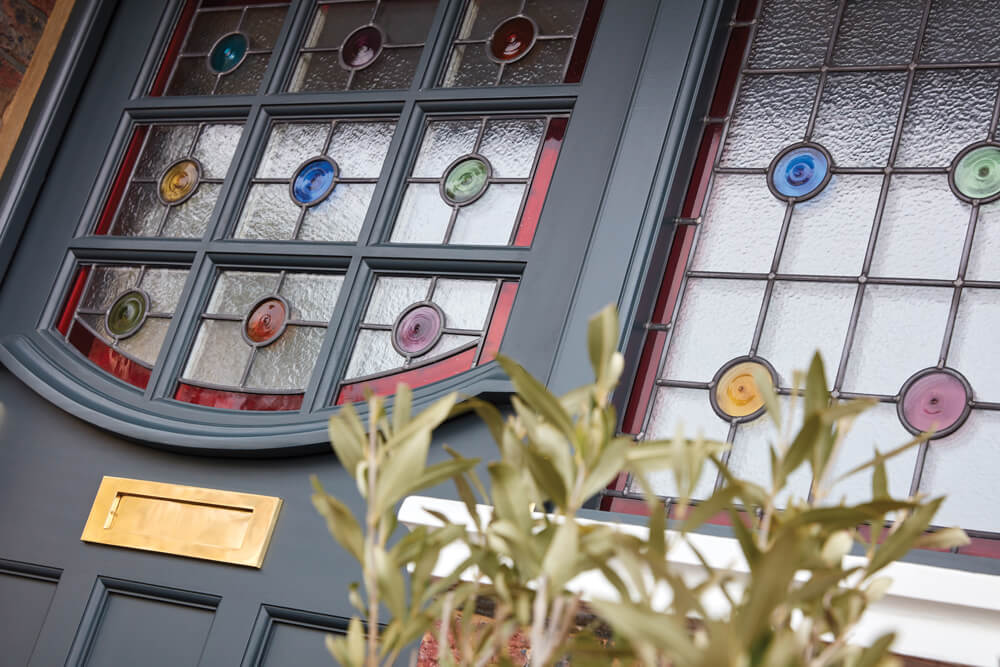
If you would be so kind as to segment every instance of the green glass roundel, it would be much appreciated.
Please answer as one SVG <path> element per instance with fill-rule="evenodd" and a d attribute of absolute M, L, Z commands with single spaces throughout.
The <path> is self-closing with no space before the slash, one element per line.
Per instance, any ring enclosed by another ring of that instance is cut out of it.
<path fill-rule="evenodd" d="M 209 55 L 209 64 L 216 73 L 224 74 L 233 70 L 241 64 L 249 48 L 249 41 L 245 35 L 237 32 L 225 35 L 216 42 Z"/>
<path fill-rule="evenodd" d="M 443 188 L 445 196 L 450 202 L 457 204 L 467 203 L 478 197 L 485 189 L 488 183 L 489 173 L 489 167 L 483 159 L 476 157 L 471 157 L 460 161 L 453 165 L 446 174 Z"/>
<path fill-rule="evenodd" d="M 1000 194 L 1000 147 L 994 146 L 981 146 L 970 151 L 959 161 L 955 168 L 954 175 L 955 187 L 961 194 L 970 199 L 989 199 Z"/>
<path fill-rule="evenodd" d="M 118 337 L 126 337 L 136 332 L 144 323 L 148 307 L 146 295 L 136 289 L 125 293 L 118 297 L 108 311 L 106 317 L 106 325 L 109 332 Z"/>

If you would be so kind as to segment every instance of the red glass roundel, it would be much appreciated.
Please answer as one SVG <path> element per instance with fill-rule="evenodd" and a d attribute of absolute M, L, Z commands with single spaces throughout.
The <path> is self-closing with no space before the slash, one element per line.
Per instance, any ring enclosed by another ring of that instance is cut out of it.
<path fill-rule="evenodd" d="M 534 22 L 526 16 L 515 16 L 505 20 L 494 29 L 488 45 L 490 55 L 496 60 L 502 62 L 513 62 L 524 56 L 531 49 L 534 44 L 537 32 Z"/>
<path fill-rule="evenodd" d="M 905 425 L 913 431 L 920 432 L 934 430 L 937 436 L 946 435 L 959 426 L 967 414 L 969 397 L 966 384 L 954 374 L 946 371 L 931 371 L 916 376 L 904 385 L 900 413 Z"/>
<path fill-rule="evenodd" d="M 359 28 L 350 34 L 345 40 L 340 51 L 342 65 L 348 69 L 361 69 L 372 63 L 380 55 L 383 44 L 383 35 L 380 29 L 373 25 L 367 25 Z"/>
<path fill-rule="evenodd" d="M 246 337 L 252 344 L 263 345 L 274 341 L 283 333 L 287 318 L 286 305 L 278 298 L 268 298 L 258 303 L 251 311 L 246 321 L 245 330 Z"/>
<path fill-rule="evenodd" d="M 427 352 L 435 345 L 441 336 L 443 325 L 443 315 L 437 307 L 429 304 L 416 304 L 404 312 L 398 319 L 394 326 L 393 333 L 393 342 L 398 351 L 407 356 L 418 356 Z"/>

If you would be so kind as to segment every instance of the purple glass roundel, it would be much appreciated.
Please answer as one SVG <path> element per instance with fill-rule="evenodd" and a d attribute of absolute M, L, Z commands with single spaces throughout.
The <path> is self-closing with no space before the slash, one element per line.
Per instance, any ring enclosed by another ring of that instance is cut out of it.
<path fill-rule="evenodd" d="M 917 375 L 904 385 L 900 408 L 900 415 L 905 425 L 913 431 L 920 432 L 934 430 L 937 437 L 949 433 L 959 426 L 967 414 L 969 397 L 966 384 L 953 373 L 936 370 Z"/>
<path fill-rule="evenodd" d="M 393 329 L 393 342 L 398 351 L 407 356 L 418 356 L 427 352 L 436 344 L 441 335 L 444 322 L 442 313 L 437 307 L 425 303 L 412 305 L 397 320 Z"/>

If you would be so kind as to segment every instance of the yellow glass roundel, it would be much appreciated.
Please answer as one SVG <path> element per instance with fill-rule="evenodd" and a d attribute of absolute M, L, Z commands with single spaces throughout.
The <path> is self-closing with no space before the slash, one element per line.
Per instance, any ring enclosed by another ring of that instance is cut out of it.
<path fill-rule="evenodd" d="M 168 204 L 174 204 L 182 202 L 192 194 L 198 185 L 200 173 L 199 165 L 194 160 L 186 159 L 177 162 L 167 169 L 160 180 L 159 191 L 164 202 Z"/>
<path fill-rule="evenodd" d="M 715 396 L 717 404 L 720 410 L 727 415 L 735 418 L 748 416 L 760 410 L 764 405 L 763 397 L 752 374 L 752 369 L 757 368 L 766 375 L 770 375 L 768 369 L 761 363 L 746 361 L 734 365 L 722 374 L 715 389 Z"/>

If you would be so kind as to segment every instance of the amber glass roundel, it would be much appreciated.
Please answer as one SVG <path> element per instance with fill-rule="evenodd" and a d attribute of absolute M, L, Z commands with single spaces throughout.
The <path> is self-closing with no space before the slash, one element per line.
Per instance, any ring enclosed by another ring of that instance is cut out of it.
<path fill-rule="evenodd" d="M 286 305 L 282 299 L 275 297 L 268 297 L 258 302 L 251 310 L 246 319 L 244 330 L 246 339 L 252 344 L 261 346 L 269 344 L 281 336 L 285 329 L 288 311 Z"/>
<path fill-rule="evenodd" d="M 743 418 L 752 416 L 761 411 L 764 406 L 763 396 L 753 375 L 754 368 L 771 377 L 771 372 L 764 364 L 753 361 L 738 361 L 723 368 L 717 378 L 714 390 L 714 401 L 719 411 L 730 418 Z"/>
<path fill-rule="evenodd" d="M 107 311 L 105 319 L 106 327 L 111 334 L 119 338 L 127 337 L 135 333 L 144 323 L 148 310 L 148 299 L 142 291 L 136 290 L 129 290 L 118 297 Z"/>
<path fill-rule="evenodd" d="M 184 201 L 193 194 L 198 185 L 200 177 L 200 165 L 194 159 L 183 159 L 171 165 L 164 173 L 160 180 L 159 187 L 159 193 L 162 200 L 167 204 L 178 204 Z"/>
<path fill-rule="evenodd" d="M 535 43 L 537 32 L 537 28 L 533 20 L 525 16 L 515 16 L 505 20 L 495 28 L 487 45 L 489 54 L 494 60 L 501 62 L 513 62 L 525 56 Z"/>
<path fill-rule="evenodd" d="M 383 46 L 384 40 L 382 31 L 376 25 L 367 25 L 359 28 L 350 34 L 345 40 L 340 49 L 340 56 L 342 67 L 352 70 L 363 69 L 376 60 L 380 54 Z"/>
<path fill-rule="evenodd" d="M 969 387 L 963 376 L 950 369 L 929 369 L 913 375 L 903 386 L 897 412 L 906 428 L 914 433 L 934 431 L 932 438 L 938 438 L 953 432 L 964 422 L 970 411 L 969 401 L 971 397 Z"/>
<path fill-rule="evenodd" d="M 394 325 L 392 341 L 398 352 L 409 357 L 419 356 L 429 351 L 439 340 L 443 330 L 444 317 L 441 311 L 433 304 L 421 303 L 411 306 L 401 314 Z"/>
<path fill-rule="evenodd" d="M 991 200 L 1000 195 L 1000 146 L 992 145 L 983 145 L 964 152 L 960 156 L 954 166 L 952 175 L 954 187 L 961 195 L 970 200 Z"/>
<path fill-rule="evenodd" d="M 470 203 L 479 197 L 487 187 L 490 174 L 490 169 L 485 160 L 479 157 L 472 156 L 455 162 L 446 172 L 443 184 L 443 192 L 446 200 L 451 203 L 460 205 Z"/>

